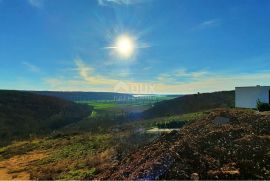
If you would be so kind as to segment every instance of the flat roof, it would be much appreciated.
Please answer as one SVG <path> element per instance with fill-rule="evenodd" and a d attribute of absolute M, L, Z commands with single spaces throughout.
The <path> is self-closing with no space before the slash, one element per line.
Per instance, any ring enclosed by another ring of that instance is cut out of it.
<path fill-rule="evenodd" d="M 237 88 L 269 88 L 270 86 L 243 86 L 241 87 L 234 87 Z"/>

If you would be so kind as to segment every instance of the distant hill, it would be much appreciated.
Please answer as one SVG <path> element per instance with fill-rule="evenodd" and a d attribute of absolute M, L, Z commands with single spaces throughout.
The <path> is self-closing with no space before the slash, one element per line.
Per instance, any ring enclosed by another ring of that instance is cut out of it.
<path fill-rule="evenodd" d="M 133 95 L 129 94 L 118 93 L 108 92 L 82 92 L 56 91 L 32 91 L 30 92 L 42 95 L 51 96 L 61 98 L 66 100 L 75 101 L 79 101 L 96 100 L 120 100 L 133 98 Z"/>
<path fill-rule="evenodd" d="M 235 95 L 234 91 L 224 91 L 220 92 L 206 93 L 199 94 L 187 95 L 170 100 L 160 102 L 156 104 L 151 108 L 147 110 L 143 113 L 143 116 L 147 118 L 156 117 L 169 116 L 171 115 L 182 114 L 201 111 L 209 109 L 218 108 L 225 108 L 234 107 L 234 99 Z"/>
<path fill-rule="evenodd" d="M 68 101 L 53 97 L 39 95 L 27 92 L 16 91 L 0 90 L 0 145 L 9 142 L 10 140 L 24 138 L 28 137 L 32 135 L 38 135 L 47 133 L 54 130 L 62 127 L 70 123 L 78 121 L 87 116 L 92 112 L 92 108 L 86 105 L 78 104 Z"/>

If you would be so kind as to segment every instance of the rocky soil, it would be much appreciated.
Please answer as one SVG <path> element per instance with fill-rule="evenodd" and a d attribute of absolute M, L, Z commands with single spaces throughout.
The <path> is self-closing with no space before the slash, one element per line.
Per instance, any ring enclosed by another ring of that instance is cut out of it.
<path fill-rule="evenodd" d="M 140 179 L 234 179 L 270 179 L 270 114 L 262 114 L 255 111 L 248 110 L 228 109 L 218 109 L 210 112 L 205 118 L 191 122 L 178 131 L 164 134 L 152 143 L 136 151 L 124 159 L 119 163 L 113 166 L 105 172 L 99 174 L 96 179 L 124 180 L 129 179 L 135 180 Z"/>

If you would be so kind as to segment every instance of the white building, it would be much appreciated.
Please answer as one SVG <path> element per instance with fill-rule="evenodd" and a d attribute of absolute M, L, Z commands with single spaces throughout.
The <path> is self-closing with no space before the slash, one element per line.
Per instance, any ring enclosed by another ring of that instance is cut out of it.
<path fill-rule="evenodd" d="M 253 87 L 236 87 L 235 90 L 235 107 L 242 108 L 256 108 L 256 104 L 258 100 L 265 103 L 270 103 L 270 86 L 255 86 Z"/>

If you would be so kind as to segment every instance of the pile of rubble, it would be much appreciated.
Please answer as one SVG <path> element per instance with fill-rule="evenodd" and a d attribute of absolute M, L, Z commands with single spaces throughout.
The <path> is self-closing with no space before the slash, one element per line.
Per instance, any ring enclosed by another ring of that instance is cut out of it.
<path fill-rule="evenodd" d="M 194 121 L 178 131 L 174 131 L 163 135 L 151 144 L 140 149 L 128 156 L 118 164 L 105 172 L 98 175 L 96 179 L 124 180 L 129 179 L 133 180 L 142 179 L 152 180 L 157 179 L 175 180 L 186 179 L 191 179 L 195 180 L 200 179 L 270 179 L 270 115 L 259 114 L 254 111 L 249 110 L 227 109 L 217 109 L 209 113 L 205 118 Z"/>

